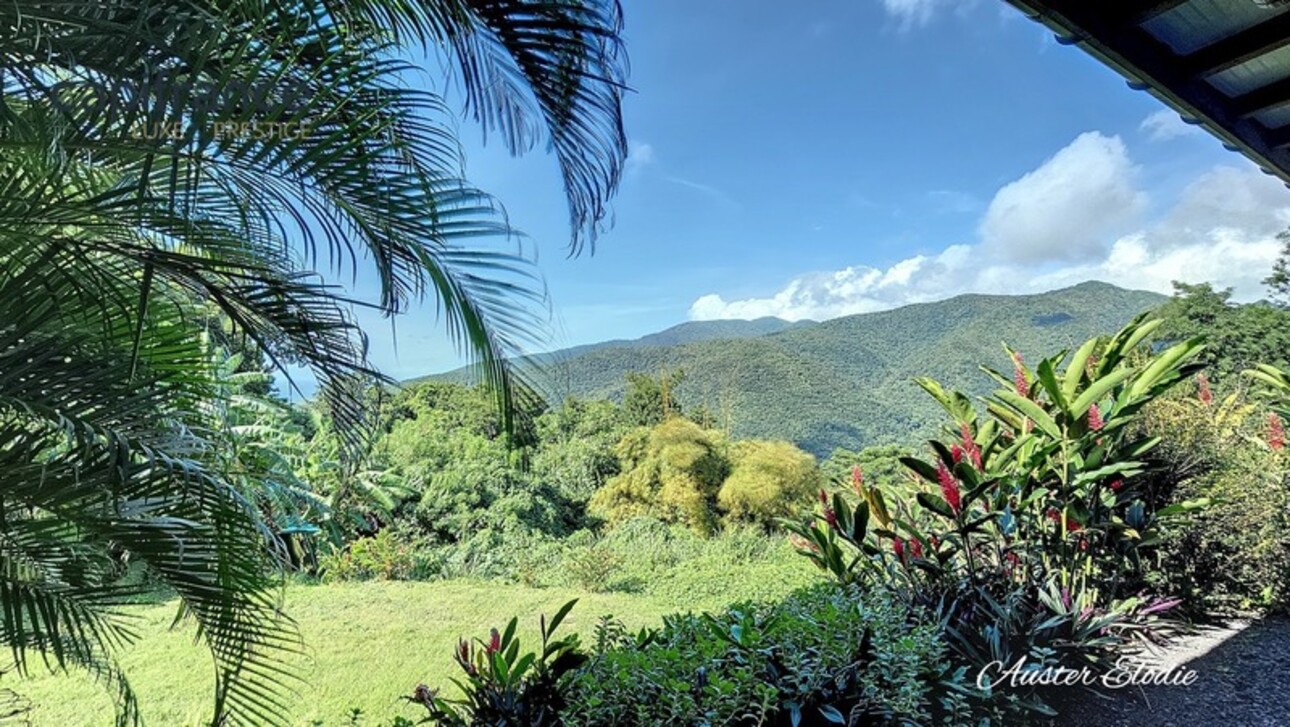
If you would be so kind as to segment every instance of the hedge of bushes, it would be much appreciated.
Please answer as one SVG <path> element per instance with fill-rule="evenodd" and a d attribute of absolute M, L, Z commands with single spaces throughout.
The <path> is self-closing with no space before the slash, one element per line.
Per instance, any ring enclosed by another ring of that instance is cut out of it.
<path fill-rule="evenodd" d="M 536 651 L 524 653 L 514 636 L 515 624 L 473 642 L 463 642 L 457 651 L 465 697 L 447 700 L 428 687 L 419 687 L 412 699 L 426 708 L 431 719 L 442 725 L 567 725 L 571 727 L 655 725 L 790 725 L 924 723 L 932 719 L 958 721 L 967 716 L 963 670 L 952 669 L 937 624 L 924 621 L 891 593 L 822 581 L 776 602 L 746 602 L 709 614 L 678 614 L 666 617 L 660 628 L 632 633 L 611 618 L 600 621 L 593 643 L 585 650 L 575 637 L 556 639 L 553 633 L 572 603 L 550 620 L 542 619 L 543 644 Z"/>

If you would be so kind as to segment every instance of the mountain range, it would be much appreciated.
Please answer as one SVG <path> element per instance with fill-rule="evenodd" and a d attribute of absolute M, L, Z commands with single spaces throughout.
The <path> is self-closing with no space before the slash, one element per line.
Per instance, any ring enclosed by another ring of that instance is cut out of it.
<path fill-rule="evenodd" d="M 939 407 L 911 381 L 914 376 L 926 375 L 971 394 L 984 395 L 994 388 L 978 364 L 1010 369 L 1001 344 L 1005 342 L 1031 361 L 1077 345 L 1092 336 L 1113 332 L 1138 314 L 1167 300 L 1157 293 L 1122 289 L 1105 283 L 1089 282 L 1063 289 L 1034 295 L 966 295 L 879 312 L 852 315 L 820 322 L 790 322 L 774 318 L 689 322 L 636 340 L 612 341 L 566 349 L 535 357 L 542 369 L 540 384 L 551 402 L 570 396 L 618 398 L 622 393 L 628 371 L 683 370 L 686 378 L 676 395 L 684 407 L 705 406 L 718 428 L 725 428 L 735 437 L 787 439 L 820 457 L 839 447 L 854 449 L 877 444 L 910 444 L 932 433 L 941 419 Z M 469 369 L 461 369 L 433 377 L 468 382 Z"/>

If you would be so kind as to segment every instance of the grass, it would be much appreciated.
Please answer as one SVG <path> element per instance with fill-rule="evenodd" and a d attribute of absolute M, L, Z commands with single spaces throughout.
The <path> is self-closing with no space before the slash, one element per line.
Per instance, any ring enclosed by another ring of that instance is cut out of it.
<path fill-rule="evenodd" d="M 551 614 L 572 597 L 581 599 L 561 629 L 573 629 L 588 638 L 601 615 L 612 614 L 633 628 L 658 623 L 662 615 L 675 611 L 714 609 L 748 595 L 735 583 L 727 590 L 708 588 L 702 596 L 609 593 L 596 595 L 567 588 L 537 588 L 472 581 L 449 581 L 428 583 L 378 582 L 288 586 L 285 596 L 287 612 L 297 621 L 308 655 L 293 662 L 305 683 L 292 703 L 292 724 L 346 725 L 352 707 L 369 716 L 360 723 L 376 725 L 398 714 L 418 718 L 418 709 L 399 700 L 421 682 L 444 687 L 457 671 L 451 654 L 459 636 L 480 637 L 518 615 L 525 647 L 535 643 L 539 613 Z M 176 604 L 130 607 L 140 639 L 123 653 L 123 666 L 138 696 L 148 725 L 196 725 L 208 723 L 212 701 L 212 671 L 208 654 L 194 642 L 191 624 L 170 630 Z M 24 682 L 0 681 L 0 689 L 14 689 L 36 705 L 29 717 L 34 725 L 112 725 L 113 709 L 110 696 L 86 676 L 75 674 L 40 676 Z"/>

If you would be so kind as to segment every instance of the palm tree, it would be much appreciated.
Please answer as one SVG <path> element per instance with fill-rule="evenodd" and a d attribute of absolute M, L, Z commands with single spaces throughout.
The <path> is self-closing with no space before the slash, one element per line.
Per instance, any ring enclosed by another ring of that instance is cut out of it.
<path fill-rule="evenodd" d="M 573 252 L 595 243 L 626 154 L 619 109 L 625 70 L 616 0 L 61 0 L 0 3 L 0 634 L 21 675 L 34 663 L 86 668 L 118 692 L 119 724 L 139 721 L 134 695 L 113 654 L 134 636 L 115 610 L 132 593 L 120 577 L 131 562 L 174 589 L 214 657 L 214 720 L 223 723 L 281 723 L 292 678 L 281 664 L 298 640 L 280 609 L 270 533 L 210 453 L 203 408 L 221 389 L 200 325 L 211 306 L 280 371 L 309 369 L 348 450 L 359 453 L 366 443 L 366 397 L 375 379 L 352 310 L 363 305 L 392 316 L 423 300 L 434 300 L 453 339 L 475 358 L 506 412 L 526 388 L 509 362 L 542 328 L 544 292 L 497 203 L 463 180 L 461 155 L 444 94 L 410 85 L 410 50 L 421 47 L 440 56 L 463 92 L 466 113 L 519 154 L 545 141 L 558 160 L 569 201 Z M 376 301 L 355 300 L 332 282 L 362 267 L 374 270 L 381 285 Z"/>

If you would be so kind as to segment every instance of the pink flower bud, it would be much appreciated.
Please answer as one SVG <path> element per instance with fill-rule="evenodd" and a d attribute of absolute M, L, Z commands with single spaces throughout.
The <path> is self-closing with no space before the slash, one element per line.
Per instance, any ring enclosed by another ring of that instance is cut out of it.
<path fill-rule="evenodd" d="M 1098 406 L 1094 404 L 1090 406 L 1088 413 L 1088 425 L 1090 430 L 1095 431 L 1100 431 L 1104 425 Z"/>
<path fill-rule="evenodd" d="M 1030 393 L 1028 380 L 1025 372 L 1021 355 L 1015 352 L 1012 355 L 1014 367 L 1014 387 L 1019 395 L 1029 398 Z"/>

